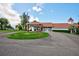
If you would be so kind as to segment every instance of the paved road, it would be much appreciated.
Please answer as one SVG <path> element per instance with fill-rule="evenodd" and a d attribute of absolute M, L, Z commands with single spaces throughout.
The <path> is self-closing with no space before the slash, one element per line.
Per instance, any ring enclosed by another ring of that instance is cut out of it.
<path fill-rule="evenodd" d="M 30 40 L 16 40 L 18 41 L 6 38 L 0 34 L 0 55 L 5 56 L 79 56 L 79 37 L 76 35 L 61 33 L 49 32 L 50 37 L 49 35 L 49 37 L 44 39 Z"/>

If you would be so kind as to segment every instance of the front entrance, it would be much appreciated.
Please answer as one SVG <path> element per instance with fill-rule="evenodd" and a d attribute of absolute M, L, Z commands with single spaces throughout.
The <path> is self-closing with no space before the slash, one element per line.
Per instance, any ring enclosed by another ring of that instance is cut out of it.
<path fill-rule="evenodd" d="M 37 27 L 33 26 L 32 29 L 32 31 L 37 31 L 38 32 L 42 31 L 42 28 L 41 27 Z"/>
<path fill-rule="evenodd" d="M 52 31 L 52 28 L 43 28 L 43 31 L 46 32 Z"/>

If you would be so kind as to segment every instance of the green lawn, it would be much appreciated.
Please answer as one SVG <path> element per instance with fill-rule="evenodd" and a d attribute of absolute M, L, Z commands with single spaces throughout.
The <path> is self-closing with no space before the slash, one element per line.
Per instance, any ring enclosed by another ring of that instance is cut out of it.
<path fill-rule="evenodd" d="M 14 32 L 16 30 L 0 30 L 0 32 Z"/>
<path fill-rule="evenodd" d="M 8 37 L 8 38 L 12 39 L 21 40 L 34 39 L 36 39 L 48 37 L 48 33 L 40 32 L 31 32 L 21 31 L 13 34 L 9 34 Z"/>

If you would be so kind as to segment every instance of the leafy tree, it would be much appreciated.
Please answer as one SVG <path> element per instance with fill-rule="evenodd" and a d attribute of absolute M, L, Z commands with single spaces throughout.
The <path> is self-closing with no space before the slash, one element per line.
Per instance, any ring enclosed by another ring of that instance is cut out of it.
<path fill-rule="evenodd" d="M 5 18 L 0 18 L 0 28 L 1 30 L 5 30 L 9 28 L 12 28 L 7 19 Z"/>
<path fill-rule="evenodd" d="M 79 22 L 77 23 L 78 25 L 77 30 L 77 34 L 79 34 Z"/>
<path fill-rule="evenodd" d="M 77 28 L 77 33 L 75 34 L 79 34 L 79 28 Z"/>
<path fill-rule="evenodd" d="M 9 23 L 7 19 L 5 18 L 0 18 L 0 26 L 1 28 L 0 29 L 2 30 L 6 29 L 7 24 Z"/>
<path fill-rule="evenodd" d="M 69 29 L 70 33 L 76 33 L 76 29 L 77 29 L 74 25 L 70 25 L 68 29 Z"/>

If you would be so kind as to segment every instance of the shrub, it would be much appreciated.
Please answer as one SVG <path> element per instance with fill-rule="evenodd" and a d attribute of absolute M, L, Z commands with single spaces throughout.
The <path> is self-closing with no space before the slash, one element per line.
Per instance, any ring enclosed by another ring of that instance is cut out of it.
<path fill-rule="evenodd" d="M 55 32 L 60 32 L 69 33 L 69 31 L 67 30 L 52 30 Z"/>
<path fill-rule="evenodd" d="M 77 28 L 77 30 L 76 34 L 79 34 L 79 28 Z"/>

